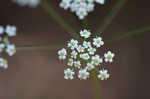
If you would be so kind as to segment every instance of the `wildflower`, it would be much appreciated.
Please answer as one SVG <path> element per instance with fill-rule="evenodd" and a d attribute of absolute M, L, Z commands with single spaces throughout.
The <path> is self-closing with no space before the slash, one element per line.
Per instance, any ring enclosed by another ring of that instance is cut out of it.
<path fill-rule="evenodd" d="M 27 6 L 34 8 L 38 6 L 40 4 L 40 0 L 13 0 L 11 1 L 17 4 L 22 7 Z"/>
<path fill-rule="evenodd" d="M 108 79 L 110 75 L 107 73 L 109 71 L 105 70 L 100 70 L 99 73 L 98 78 L 100 78 L 102 80 L 107 80 Z"/>
<path fill-rule="evenodd" d="M 73 75 L 75 74 L 74 71 L 68 68 L 69 69 L 64 70 L 64 74 L 65 74 L 64 78 L 67 79 L 73 79 Z"/>
<path fill-rule="evenodd" d="M 91 70 L 95 69 L 99 69 L 101 68 L 97 66 L 100 66 L 103 61 L 103 59 L 107 62 L 112 62 L 112 58 L 114 57 L 114 54 L 109 51 L 103 55 L 105 56 L 100 57 L 100 55 L 95 54 L 97 49 L 98 48 L 104 44 L 101 37 L 97 37 L 93 39 L 93 43 L 91 39 L 85 39 L 86 38 L 90 38 L 91 33 L 85 29 L 81 31 L 80 32 L 80 36 L 85 38 L 82 40 L 79 41 L 72 39 L 67 43 L 67 52 L 65 48 L 65 51 L 59 50 L 58 53 L 60 57 L 61 52 L 63 52 L 61 56 L 65 59 L 67 58 L 67 65 L 71 67 L 72 69 L 73 70 L 70 69 L 64 70 L 69 72 L 65 72 L 65 79 L 73 79 L 73 75 L 75 74 L 75 71 L 72 71 L 74 70 L 78 71 L 78 78 L 82 80 L 82 79 L 84 80 L 88 78 L 89 78 Z M 98 75 L 97 76 L 102 80 L 107 79 L 109 76 L 109 74 L 107 74 L 106 70 L 102 69 Z M 92 0 L 87 0 L 88 2 L 92 2 Z M 76 2 L 80 2 L 80 0 L 76 0 Z M 82 4 L 82 7 L 84 7 L 84 4 Z M 71 72 L 73 72 L 73 73 L 71 76 Z"/>
<path fill-rule="evenodd" d="M 92 33 L 87 30 L 85 28 L 82 32 L 81 30 L 80 33 L 81 37 L 88 38 L 89 38 L 91 34 Z"/>
<path fill-rule="evenodd" d="M 5 32 L 6 32 L 8 36 L 13 37 L 11 36 L 16 36 L 16 26 L 7 25 L 6 28 Z"/>
<path fill-rule="evenodd" d="M 70 0 L 62 0 L 61 4 L 60 2 L 60 7 L 64 8 L 65 10 L 69 8 L 70 6 Z"/>
<path fill-rule="evenodd" d="M 33 8 L 37 7 L 40 3 L 40 0 L 29 0 L 28 5 L 28 6 Z"/>
<path fill-rule="evenodd" d="M 3 69 L 7 69 L 8 68 L 8 64 L 6 59 L 0 58 L 0 67 L 5 68 Z"/>
<path fill-rule="evenodd" d="M 94 55 L 96 50 L 95 48 L 90 47 L 88 50 L 90 55 Z"/>
<path fill-rule="evenodd" d="M 113 62 L 113 57 L 116 55 L 113 53 L 110 52 L 112 51 L 108 51 L 108 52 L 104 54 L 105 60 L 105 62 L 111 62 L 109 63 Z"/>
<path fill-rule="evenodd" d="M 75 12 L 75 13 L 78 17 L 81 21 L 82 20 L 88 15 L 88 13 L 93 11 L 95 6 L 95 3 L 102 4 L 104 4 L 104 0 L 61 0 L 60 4 L 59 5 L 60 7 L 66 10 L 69 9 L 72 11 L 70 12 Z"/>
<path fill-rule="evenodd" d="M 100 4 L 104 4 L 105 0 L 95 0 L 96 2 Z"/>
<path fill-rule="evenodd" d="M 78 54 L 74 49 L 71 53 L 71 58 L 77 59 L 75 58 L 77 58 L 77 54 Z"/>
<path fill-rule="evenodd" d="M 94 4 L 92 3 L 88 3 L 87 6 L 87 11 L 90 12 L 94 10 Z"/>
<path fill-rule="evenodd" d="M 81 65 L 80 61 L 75 61 L 74 64 L 75 67 L 79 69 Z"/>
<path fill-rule="evenodd" d="M 84 70 L 79 70 L 78 78 L 81 79 L 82 79 L 86 80 L 89 76 L 90 75 L 89 72 L 86 71 L 86 69 L 82 69 Z"/>
<path fill-rule="evenodd" d="M 87 63 L 86 69 L 90 71 L 96 67 L 91 63 Z"/>
<path fill-rule="evenodd" d="M 84 54 L 80 54 L 80 58 L 85 59 L 83 60 L 88 60 L 90 57 L 88 53 L 82 53 Z"/>
<path fill-rule="evenodd" d="M 90 48 L 91 46 L 91 42 L 84 41 L 83 44 L 84 48 Z"/>
<path fill-rule="evenodd" d="M 16 49 L 14 44 L 9 44 L 8 46 L 7 44 L 6 51 L 10 57 L 11 56 L 14 55 L 16 53 Z"/>
<path fill-rule="evenodd" d="M 3 34 L 4 32 L 4 27 L 2 26 L 0 26 L 0 34 Z"/>
<path fill-rule="evenodd" d="M 58 51 L 59 57 L 59 59 L 64 59 L 62 60 L 66 59 L 67 52 L 65 48 L 62 49 Z"/>
<path fill-rule="evenodd" d="M 0 53 L 4 50 L 5 46 L 5 44 L 1 43 L 0 46 Z"/>
<path fill-rule="evenodd" d="M 102 63 L 103 62 L 102 57 L 101 59 L 99 55 L 94 55 L 96 56 L 92 56 L 92 64 L 93 64 L 97 66 L 101 64 L 99 63 Z"/>
<path fill-rule="evenodd" d="M 78 47 L 78 41 L 73 39 L 72 38 L 68 44 L 68 48 L 69 46 L 72 50 Z"/>
<path fill-rule="evenodd" d="M 80 45 L 77 47 L 77 50 L 80 54 L 80 52 L 84 52 L 84 50 L 85 48 Z"/>
<path fill-rule="evenodd" d="M 73 59 L 70 58 L 67 64 L 69 66 L 73 66 L 74 61 L 73 63 Z"/>
<path fill-rule="evenodd" d="M 100 47 L 105 44 L 103 43 L 105 42 L 103 42 L 101 37 L 96 37 L 98 38 L 94 38 L 93 41 L 93 45 L 95 45 L 96 47 Z"/>

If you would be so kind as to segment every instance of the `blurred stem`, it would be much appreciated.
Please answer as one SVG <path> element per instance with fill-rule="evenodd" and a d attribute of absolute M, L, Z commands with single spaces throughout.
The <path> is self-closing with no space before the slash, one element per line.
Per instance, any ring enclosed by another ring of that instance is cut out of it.
<path fill-rule="evenodd" d="M 126 3 L 128 0 L 118 0 L 116 4 L 115 4 L 113 8 L 112 6 L 112 8 L 102 23 L 99 27 L 97 31 L 96 30 L 96 35 L 100 35 L 97 33 L 102 32 L 107 28 L 110 23 L 111 25 L 112 20 L 113 20 L 120 10 Z"/>
<path fill-rule="evenodd" d="M 87 19 L 85 17 L 82 21 L 82 25 L 83 29 L 88 29 Z"/>
<path fill-rule="evenodd" d="M 126 33 L 121 34 L 120 36 L 116 36 L 112 38 L 108 39 L 105 40 L 105 43 L 112 43 L 112 42 L 121 40 L 127 38 L 131 37 L 142 34 L 143 33 L 147 31 L 150 31 L 150 26 L 145 26 L 145 27 L 134 30 L 130 31 Z"/>
<path fill-rule="evenodd" d="M 91 71 L 92 84 L 95 89 L 96 97 L 96 99 L 102 99 L 101 93 L 100 86 L 101 85 L 99 80 L 97 76 L 98 71 L 99 70 L 95 69 Z"/>
<path fill-rule="evenodd" d="M 38 50 L 36 49 L 41 50 L 55 50 L 60 49 L 65 46 L 61 45 L 26 45 L 24 46 L 17 46 L 16 49 L 19 50 Z"/>
<path fill-rule="evenodd" d="M 47 1 L 49 0 L 41 0 L 40 6 L 55 20 L 66 32 L 70 34 L 70 36 L 72 36 L 74 38 L 79 39 L 79 35 L 75 32 L 71 26 L 72 25 L 70 25 L 65 21 L 63 17 L 58 14 L 57 12 L 52 6 L 50 2 Z"/>

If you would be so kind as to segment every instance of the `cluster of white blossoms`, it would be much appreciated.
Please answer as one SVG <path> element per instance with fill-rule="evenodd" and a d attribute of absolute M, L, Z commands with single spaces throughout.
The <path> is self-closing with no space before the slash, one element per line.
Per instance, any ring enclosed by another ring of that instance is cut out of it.
<path fill-rule="evenodd" d="M 60 3 L 60 7 L 65 9 L 66 10 L 70 8 L 71 12 L 75 12 L 75 13 L 78 17 L 80 20 L 84 19 L 84 17 L 88 15 L 88 13 L 93 11 L 94 9 L 95 3 L 94 5 L 95 2 L 99 4 L 102 4 L 103 5 L 105 1 L 106 0 L 62 0 Z"/>
<path fill-rule="evenodd" d="M 98 69 L 99 71 L 98 75 L 97 76 L 99 79 L 104 80 L 108 79 L 110 75 L 109 75 L 107 70 L 105 69 L 103 69 L 102 64 L 104 62 L 109 63 L 113 62 L 113 57 L 114 59 L 115 54 L 110 51 L 106 52 L 103 56 L 101 56 L 97 54 L 96 53 L 97 48 L 99 48 L 104 45 L 104 43 L 101 37 L 96 37 L 91 40 L 89 38 L 91 34 L 91 32 L 85 29 L 80 31 L 80 36 L 85 39 L 83 39 L 83 42 L 79 42 L 79 41 L 72 39 L 67 43 L 67 48 L 62 48 L 62 49 L 58 51 L 59 59 L 61 60 L 63 60 L 67 59 L 67 63 L 66 64 L 68 68 L 64 70 L 64 74 L 65 74 L 64 78 L 67 79 L 73 79 L 76 73 L 79 79 L 83 79 L 84 80 L 90 77 L 90 71 L 94 69 Z M 74 72 L 77 71 L 77 73 Z"/>
<path fill-rule="evenodd" d="M 22 7 L 27 6 L 34 8 L 38 6 L 40 4 L 40 0 L 11 0 L 15 3 L 16 3 Z"/>
<path fill-rule="evenodd" d="M 16 48 L 14 44 L 10 44 L 9 39 L 8 41 L 8 37 L 11 37 L 16 36 L 16 30 L 17 30 L 15 26 L 11 25 L 7 25 L 4 29 L 4 27 L 0 25 L 0 68 L 8 69 L 6 68 L 8 68 L 8 64 L 6 59 L 2 58 L 2 52 L 4 51 L 10 56 L 14 55 L 16 51 Z"/>

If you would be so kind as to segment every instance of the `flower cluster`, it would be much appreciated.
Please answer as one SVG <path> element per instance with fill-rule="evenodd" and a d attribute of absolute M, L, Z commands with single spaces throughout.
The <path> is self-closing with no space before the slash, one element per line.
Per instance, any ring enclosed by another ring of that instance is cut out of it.
<path fill-rule="evenodd" d="M 60 3 L 60 7 L 65 9 L 66 10 L 70 8 L 71 10 L 71 12 L 75 12 L 78 17 L 80 20 L 84 19 L 84 17 L 88 15 L 88 13 L 93 11 L 94 9 L 95 3 L 94 5 L 95 2 L 99 4 L 104 4 L 105 0 L 62 0 Z"/>
<path fill-rule="evenodd" d="M 40 0 L 11 0 L 15 3 L 16 3 L 22 7 L 27 6 L 34 8 L 40 4 Z"/>
<path fill-rule="evenodd" d="M 8 37 L 11 37 L 16 36 L 16 27 L 11 25 L 7 25 L 5 29 L 4 27 L 0 25 L 0 67 L 6 69 L 8 68 L 7 60 L 3 58 L 2 57 L 2 52 L 4 51 L 10 56 L 14 55 L 16 51 L 16 48 L 14 44 L 10 44 L 9 39 L 8 41 Z"/>
<path fill-rule="evenodd" d="M 91 32 L 85 29 L 80 31 L 80 35 L 83 39 L 83 42 L 80 42 L 74 39 L 71 39 L 67 44 L 67 48 L 62 48 L 62 49 L 58 51 L 59 59 L 62 60 L 68 59 L 66 64 L 68 65 L 68 68 L 64 70 L 64 74 L 65 74 L 64 78 L 67 79 L 73 79 L 75 74 L 75 71 L 77 71 L 78 78 L 80 79 L 84 79 L 84 80 L 90 77 L 90 74 L 91 70 L 96 69 L 100 70 L 99 71 L 99 75 L 98 73 L 97 77 L 102 80 L 106 80 L 111 75 L 109 75 L 107 70 L 102 68 L 102 63 L 104 62 L 109 63 L 113 62 L 113 59 L 115 55 L 110 51 L 106 52 L 103 56 L 98 55 L 96 52 L 97 48 L 99 48 L 104 45 L 104 43 L 101 37 L 97 37 L 90 39 L 89 38 L 91 34 Z"/>

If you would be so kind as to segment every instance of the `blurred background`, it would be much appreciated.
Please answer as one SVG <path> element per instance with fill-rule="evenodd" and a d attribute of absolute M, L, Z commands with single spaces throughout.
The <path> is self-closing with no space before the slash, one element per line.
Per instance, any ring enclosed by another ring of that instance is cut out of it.
<path fill-rule="evenodd" d="M 16 54 L 12 57 L 4 56 L 8 59 L 9 69 L 0 71 L 0 99 L 66 99 L 95 99 L 95 90 L 92 85 L 91 80 L 82 81 L 78 80 L 64 80 L 63 75 L 64 66 L 58 59 L 56 50 L 18 50 Z M 107 69 L 108 68 L 111 74 L 111 78 L 108 80 L 100 82 L 101 90 L 103 99 L 139 99 L 144 98 L 149 99 L 150 97 L 149 91 L 150 87 L 150 72 L 149 74 L 150 66 L 149 60 L 150 52 L 149 54 L 150 48 L 149 44 L 150 42 L 150 31 L 139 35 L 129 38 L 113 42 L 105 45 L 101 50 L 103 52 L 108 50 L 112 50 L 116 55 L 115 59 L 113 64 L 108 65 Z M 71 38 L 66 32 L 52 17 L 48 15 L 46 11 L 39 6 L 37 8 L 21 7 L 11 2 L 11 0 L 0 0 L 0 25 L 6 26 L 7 24 L 16 25 L 18 29 L 18 33 L 16 37 L 11 38 L 11 41 L 18 46 L 27 45 L 40 45 L 44 44 L 48 45 L 64 45 L 65 42 Z M 138 29 L 142 27 L 150 25 L 150 14 L 149 12 L 150 8 L 149 3 L 150 5 L 150 0 L 128 0 L 128 1 L 104 32 L 102 36 L 107 39 L 119 35 L 124 34 L 132 30 Z M 87 18 L 89 27 L 92 32 L 94 32 L 116 2 L 118 0 L 106 0 L 105 5 L 97 5 L 94 11 L 90 13 Z M 50 0 L 50 2 L 59 14 L 64 17 L 67 22 L 78 32 L 82 29 L 81 23 L 75 15 L 69 11 L 63 10 L 59 5 L 60 0 Z"/>

